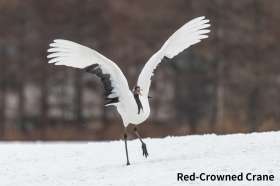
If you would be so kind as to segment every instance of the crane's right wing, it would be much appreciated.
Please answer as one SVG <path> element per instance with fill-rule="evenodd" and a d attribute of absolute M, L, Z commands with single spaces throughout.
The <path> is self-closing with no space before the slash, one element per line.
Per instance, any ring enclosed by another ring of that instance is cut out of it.
<path fill-rule="evenodd" d="M 204 17 L 199 17 L 194 19 L 193 19 L 184 25 L 175 32 L 169 38 L 164 44 L 148 61 L 145 65 L 140 74 L 138 78 L 137 84 L 142 90 L 144 96 L 148 96 L 148 94 L 151 82 L 151 78 L 153 75 L 156 68 L 165 56 L 170 59 L 174 57 L 187 48 L 194 44 L 198 43 L 203 39 L 207 38 L 210 31 L 207 27 L 210 27 L 209 20 Z"/>
<path fill-rule="evenodd" d="M 105 105 L 116 105 L 121 101 L 127 99 L 128 95 L 130 92 L 129 88 L 128 83 L 124 75 L 118 66 L 113 62 L 109 59 L 94 50 L 74 42 L 60 39 L 56 39 L 50 45 L 48 52 L 52 53 L 47 56 L 47 58 L 50 58 L 49 63 L 53 63 L 56 65 L 63 65 L 72 67 L 77 68 L 84 69 L 88 72 L 97 75 L 101 80 L 104 86 L 105 92 Z"/>

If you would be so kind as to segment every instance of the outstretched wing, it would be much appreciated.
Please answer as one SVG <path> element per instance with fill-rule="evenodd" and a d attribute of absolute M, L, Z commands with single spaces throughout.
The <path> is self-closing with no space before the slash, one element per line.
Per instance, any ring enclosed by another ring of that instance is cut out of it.
<path fill-rule="evenodd" d="M 148 96 L 149 89 L 151 82 L 151 78 L 157 65 L 161 62 L 164 57 L 170 58 L 174 57 L 187 48 L 195 44 L 208 37 L 209 36 L 205 35 L 211 31 L 206 28 L 210 27 L 209 20 L 204 17 L 199 17 L 190 21 L 184 25 L 179 29 L 172 35 L 170 37 L 164 44 L 159 51 L 158 51 L 148 60 L 140 74 L 138 79 L 137 84 L 142 90 L 143 96 Z"/>
<path fill-rule="evenodd" d="M 104 86 L 105 92 L 105 98 L 106 100 L 105 105 L 114 105 L 121 101 L 125 99 L 129 93 L 129 88 L 128 83 L 125 77 L 119 67 L 109 59 L 94 50 L 74 42 L 60 39 L 56 39 L 50 45 L 48 52 L 52 53 L 47 56 L 49 59 L 49 63 L 53 63 L 56 65 L 63 65 L 83 69 L 88 72 L 97 75 L 102 81 Z"/>

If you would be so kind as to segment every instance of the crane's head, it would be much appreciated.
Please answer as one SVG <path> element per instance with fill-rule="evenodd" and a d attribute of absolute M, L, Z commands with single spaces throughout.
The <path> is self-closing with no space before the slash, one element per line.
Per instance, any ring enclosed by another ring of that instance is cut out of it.
<path fill-rule="evenodd" d="M 138 85 L 134 87 L 133 91 L 134 95 L 142 95 L 140 85 L 139 87 Z"/>

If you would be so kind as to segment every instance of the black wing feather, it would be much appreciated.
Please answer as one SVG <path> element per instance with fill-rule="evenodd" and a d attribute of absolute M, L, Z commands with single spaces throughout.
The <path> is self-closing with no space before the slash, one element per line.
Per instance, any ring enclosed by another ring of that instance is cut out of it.
<path fill-rule="evenodd" d="M 109 104 L 115 103 L 119 102 L 119 97 L 115 97 L 111 98 L 107 97 L 111 94 L 112 94 L 113 86 L 112 88 L 112 83 L 110 79 L 110 74 L 106 74 L 102 72 L 102 70 L 98 64 L 94 64 L 85 68 L 85 70 L 86 72 L 94 74 L 100 78 L 103 84 L 104 89 L 105 101 L 105 106 Z"/>

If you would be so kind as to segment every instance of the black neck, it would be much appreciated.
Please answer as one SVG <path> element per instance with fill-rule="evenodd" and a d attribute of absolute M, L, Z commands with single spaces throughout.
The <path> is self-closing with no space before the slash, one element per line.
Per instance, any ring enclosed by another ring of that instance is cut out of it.
<path fill-rule="evenodd" d="M 140 114 L 140 110 L 142 109 L 143 111 L 143 107 L 138 94 L 134 94 L 134 96 L 136 103 L 138 107 L 138 114 Z"/>

